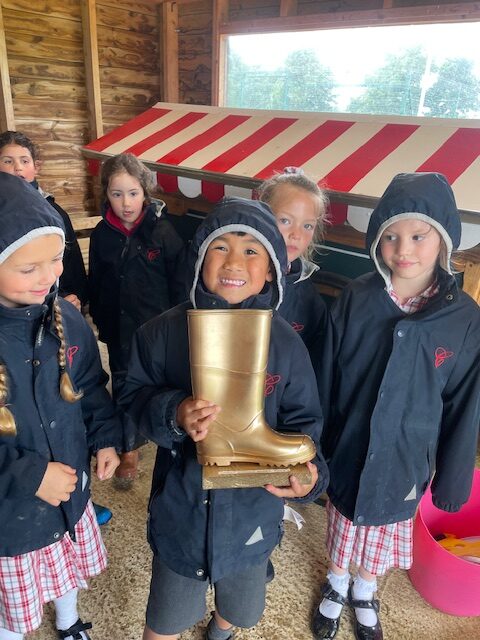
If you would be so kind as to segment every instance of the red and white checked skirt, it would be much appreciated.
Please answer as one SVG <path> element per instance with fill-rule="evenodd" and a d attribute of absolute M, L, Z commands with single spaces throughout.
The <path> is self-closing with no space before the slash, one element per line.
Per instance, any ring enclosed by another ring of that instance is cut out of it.
<path fill-rule="evenodd" d="M 326 544 L 329 555 L 334 564 L 341 568 L 348 570 L 350 562 L 357 566 L 362 566 L 373 575 L 383 575 L 392 567 L 404 569 L 409 569 L 412 563 L 413 555 L 413 519 L 380 526 L 355 526 L 352 521 L 345 517 L 328 501 L 327 506 L 327 539 Z"/>
<path fill-rule="evenodd" d="M 43 548 L 13 557 L 0 557 L 0 627 L 18 633 L 28 633 L 39 627 L 42 620 L 44 604 L 59 597 L 76 588 L 87 588 L 87 578 L 98 574 L 106 568 L 107 556 L 92 503 L 90 500 L 81 518 L 75 527 L 76 541 L 73 541 L 67 532 L 61 540 Z"/>

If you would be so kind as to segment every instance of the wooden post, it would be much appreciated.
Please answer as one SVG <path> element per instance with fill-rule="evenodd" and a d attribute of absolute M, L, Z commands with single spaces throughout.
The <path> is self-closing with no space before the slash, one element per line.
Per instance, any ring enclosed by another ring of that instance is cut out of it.
<path fill-rule="evenodd" d="M 297 13 L 297 0 L 280 0 L 280 17 L 295 16 Z"/>
<path fill-rule="evenodd" d="M 0 130 L 15 130 L 15 123 L 13 105 L 11 90 L 9 71 L 7 52 L 2 10 L 0 2 Z"/>
<path fill-rule="evenodd" d="M 82 0 L 82 18 L 83 42 L 86 76 L 86 84 L 88 100 L 89 127 L 90 139 L 95 140 L 103 135 L 103 124 L 101 98 L 100 76 L 98 50 L 96 14 L 96 4 L 95 0 Z"/>
<path fill-rule="evenodd" d="M 463 290 L 467 293 L 480 305 L 480 263 L 476 262 L 466 262 L 465 267 L 463 283 Z"/>
<path fill-rule="evenodd" d="M 228 21 L 229 8 L 229 4 L 228 0 L 213 0 L 212 38 L 212 90 L 211 101 L 213 106 L 224 105 L 226 58 L 226 36 L 220 35 L 220 26 Z"/>
<path fill-rule="evenodd" d="M 179 67 L 178 58 L 179 54 L 178 37 L 178 4 L 175 2 L 166 2 L 162 4 L 162 32 L 160 47 L 163 52 L 163 100 L 167 102 L 179 102 Z"/>

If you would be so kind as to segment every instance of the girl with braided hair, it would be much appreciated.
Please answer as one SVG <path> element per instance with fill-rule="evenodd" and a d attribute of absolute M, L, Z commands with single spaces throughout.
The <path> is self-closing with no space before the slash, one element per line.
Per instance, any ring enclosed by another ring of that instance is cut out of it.
<path fill-rule="evenodd" d="M 77 611 L 78 588 L 87 588 L 87 578 L 99 573 L 106 567 L 106 555 L 90 498 L 90 456 L 96 455 L 96 473 L 100 480 L 111 478 L 120 461 L 115 450 L 122 446 L 117 434 L 121 433 L 110 398 L 105 387 L 107 377 L 102 369 L 94 335 L 84 319 L 72 305 L 57 296 L 65 242 L 65 232 L 61 220 L 45 199 L 20 178 L 0 172 L 0 523 L 0 640 L 19 640 L 41 625 L 44 602 L 54 601 L 58 638 L 69 640 L 88 640 L 91 624 L 82 622 Z"/>

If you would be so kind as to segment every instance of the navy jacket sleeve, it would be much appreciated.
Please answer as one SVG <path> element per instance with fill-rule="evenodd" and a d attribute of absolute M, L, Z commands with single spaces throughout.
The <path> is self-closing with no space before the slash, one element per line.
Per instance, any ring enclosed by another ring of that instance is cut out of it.
<path fill-rule="evenodd" d="M 440 509 L 451 512 L 458 511 L 469 497 L 475 464 L 480 418 L 480 324 L 477 320 L 476 324 L 466 335 L 462 350 L 457 359 L 457 363 L 451 374 L 443 393 L 443 416 L 436 458 L 436 470 L 432 483 L 432 493 L 433 503 Z"/>
<path fill-rule="evenodd" d="M 165 358 L 158 357 L 165 349 L 165 336 L 159 329 L 154 334 L 155 347 L 150 343 L 151 334 L 140 328 L 135 334 L 132 345 L 128 372 L 119 401 L 126 414 L 132 419 L 141 435 L 162 447 L 172 448 L 174 442 L 182 441 L 187 435 L 176 423 L 176 413 L 178 405 L 189 395 L 184 389 L 173 389 L 167 385 L 165 371 Z M 156 354 L 155 361 L 152 357 L 153 350 Z"/>
<path fill-rule="evenodd" d="M 96 453 L 99 449 L 111 447 L 121 450 L 122 444 L 122 427 L 117 415 L 111 398 L 106 388 L 108 377 L 102 367 L 96 339 L 91 329 L 76 310 L 72 308 L 71 313 L 75 312 L 77 316 L 76 321 L 83 323 L 83 340 L 82 357 L 75 371 L 74 383 L 76 388 L 84 392 L 81 401 L 82 413 L 87 432 L 87 443 L 92 454 Z"/>
<path fill-rule="evenodd" d="M 101 267 L 101 263 L 97 247 L 97 234 L 98 224 L 91 234 L 89 246 L 89 262 L 88 285 L 89 308 L 89 312 L 93 319 L 94 323 L 98 325 L 98 313 Z"/>
<path fill-rule="evenodd" d="M 169 284 L 169 294 L 171 306 L 175 306 L 187 300 L 189 293 L 186 284 L 186 249 L 184 243 L 171 224 L 165 220 L 166 225 L 165 230 L 165 261 Z"/>
<path fill-rule="evenodd" d="M 0 446 L 0 500 L 7 499 L 21 499 L 35 495 L 44 477 L 48 464 L 48 460 L 40 455 L 32 451 L 20 450 L 3 442 Z"/>
<path fill-rule="evenodd" d="M 307 350 L 302 341 L 298 339 L 293 341 L 289 365 L 290 369 L 287 383 L 283 392 L 279 409 L 277 429 L 283 432 L 291 431 L 305 433 L 311 437 L 316 446 L 316 456 L 313 461 L 317 467 L 319 476 L 316 485 L 306 497 L 293 500 L 300 502 L 307 502 L 317 499 L 320 495 L 327 488 L 329 477 L 328 469 L 322 453 L 320 443 L 323 421 L 322 413 L 318 397 L 314 373 Z"/>
<path fill-rule="evenodd" d="M 86 304 L 88 297 L 88 292 L 87 277 L 82 255 L 78 241 L 69 216 L 55 201 L 50 195 L 47 200 L 56 211 L 61 215 L 66 231 L 66 244 L 63 262 L 64 269 L 60 278 L 59 289 L 60 296 L 64 297 L 70 294 L 75 294 L 80 300 L 82 304 Z"/>

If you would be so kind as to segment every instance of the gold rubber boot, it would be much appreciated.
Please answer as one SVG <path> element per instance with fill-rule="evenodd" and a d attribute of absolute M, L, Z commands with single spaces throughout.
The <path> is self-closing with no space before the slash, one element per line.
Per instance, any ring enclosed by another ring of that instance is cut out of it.
<path fill-rule="evenodd" d="M 220 406 L 221 410 L 215 421 L 211 423 L 207 437 L 197 444 L 197 458 L 200 464 L 226 466 L 234 462 L 255 463 L 266 466 L 286 466 L 304 463 L 312 459 L 316 453 L 315 445 L 308 435 L 301 434 L 282 434 L 275 431 L 266 423 L 263 415 L 266 371 L 269 349 L 272 312 L 268 310 L 188 310 L 188 321 L 191 373 L 193 397 L 210 401 Z"/>

